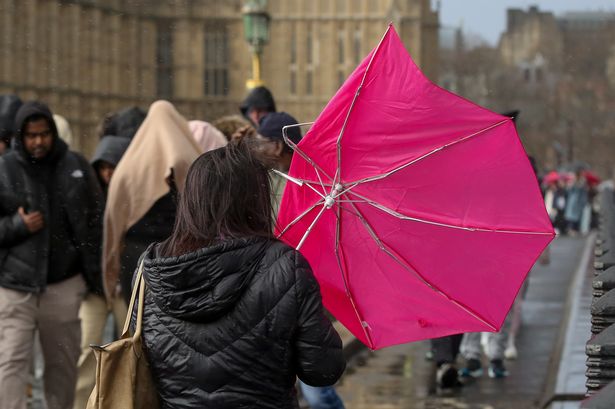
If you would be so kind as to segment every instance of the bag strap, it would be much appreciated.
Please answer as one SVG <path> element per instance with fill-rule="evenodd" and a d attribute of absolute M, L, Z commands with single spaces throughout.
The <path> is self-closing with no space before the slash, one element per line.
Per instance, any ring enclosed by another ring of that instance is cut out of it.
<path fill-rule="evenodd" d="M 141 275 L 140 279 L 139 292 L 139 303 L 137 309 L 137 319 L 135 331 L 133 335 L 133 344 L 140 344 L 141 340 L 142 326 L 142 322 L 144 306 L 145 286 L 145 282 L 143 277 Z"/>
<path fill-rule="evenodd" d="M 131 296 L 130 302 L 128 308 L 127 314 L 121 336 L 121 338 L 127 337 L 131 318 L 137 293 L 139 293 L 139 300 L 137 316 L 137 327 L 135 331 L 135 335 L 139 332 L 139 336 L 141 332 L 141 325 L 143 309 L 144 290 L 145 284 L 142 275 L 144 260 L 143 258 L 138 269 L 137 275 Z"/>

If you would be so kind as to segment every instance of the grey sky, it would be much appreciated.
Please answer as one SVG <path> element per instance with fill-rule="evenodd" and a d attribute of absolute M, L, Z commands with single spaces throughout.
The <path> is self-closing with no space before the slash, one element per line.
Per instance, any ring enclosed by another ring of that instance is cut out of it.
<path fill-rule="evenodd" d="M 599 10 L 615 12 L 615 0 L 486 0 L 441 0 L 440 20 L 442 25 L 451 26 L 458 26 L 463 21 L 464 31 L 478 33 L 492 45 L 496 44 L 501 33 L 505 29 L 506 21 L 506 9 L 514 7 L 526 9 L 531 5 L 537 5 L 541 10 L 552 11 L 558 14 L 568 11 L 585 11 L 590 10 L 595 11 Z M 432 0 L 432 3 L 436 4 L 438 0 Z"/>

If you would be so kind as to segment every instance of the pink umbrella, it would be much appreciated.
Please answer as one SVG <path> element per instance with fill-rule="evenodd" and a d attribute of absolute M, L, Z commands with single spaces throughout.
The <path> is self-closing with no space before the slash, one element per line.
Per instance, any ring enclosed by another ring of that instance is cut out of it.
<path fill-rule="evenodd" d="M 533 171 L 510 118 L 496 114 L 435 86 L 418 70 L 391 25 L 380 43 L 355 70 L 328 104 L 298 146 L 288 141 L 296 150 L 291 167 L 278 221 L 278 233 L 283 240 L 301 251 L 314 269 L 326 308 L 360 340 L 372 349 L 418 340 L 471 331 L 495 331 L 499 329 L 527 273 L 554 235 Z"/>
<path fill-rule="evenodd" d="M 559 173 L 555 171 L 551 171 L 543 178 L 543 182 L 547 184 L 552 184 L 558 182 L 562 177 Z"/>

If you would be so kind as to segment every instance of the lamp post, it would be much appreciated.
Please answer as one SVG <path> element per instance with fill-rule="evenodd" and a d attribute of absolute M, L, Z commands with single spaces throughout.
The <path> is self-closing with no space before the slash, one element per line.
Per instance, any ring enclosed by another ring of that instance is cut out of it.
<path fill-rule="evenodd" d="M 260 58 L 264 45 L 269 41 L 269 27 L 270 17 L 266 10 L 266 0 L 249 0 L 243 6 L 242 11 L 244 30 L 244 37 L 250 46 L 252 57 L 252 78 L 247 80 L 246 87 L 249 89 L 264 85 L 260 75 Z"/>

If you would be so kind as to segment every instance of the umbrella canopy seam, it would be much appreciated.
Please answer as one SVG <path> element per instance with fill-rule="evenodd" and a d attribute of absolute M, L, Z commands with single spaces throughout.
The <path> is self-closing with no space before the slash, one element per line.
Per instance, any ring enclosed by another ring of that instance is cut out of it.
<path fill-rule="evenodd" d="M 366 68 L 361 81 L 356 91 L 345 118 L 344 123 L 343 123 L 338 137 L 336 146 L 337 162 L 337 167 L 334 180 L 334 184 L 341 183 L 342 178 L 341 171 L 342 162 L 341 149 L 341 144 L 344 133 L 351 114 L 367 77 L 373 61 L 380 50 L 383 43 L 388 34 L 393 27 L 392 23 L 389 23 L 388 27 L 372 54 L 369 62 Z"/>
<path fill-rule="evenodd" d="M 364 333 L 370 349 L 374 350 L 375 345 L 369 332 L 368 329 L 371 329 L 368 324 L 363 318 L 352 296 L 349 283 L 349 279 L 345 259 L 342 261 L 343 250 L 341 246 L 341 208 L 338 206 L 336 210 L 336 227 L 335 246 L 334 250 L 339 269 L 340 271 L 348 299 L 349 299 L 354 312 L 361 325 L 361 327 Z"/>
<path fill-rule="evenodd" d="M 398 172 L 430 156 L 447 148 L 468 140 L 476 136 L 480 135 L 505 123 L 512 120 L 509 117 L 473 133 L 434 149 L 392 170 L 385 173 L 351 182 L 346 182 L 345 185 L 361 184 L 381 180 Z"/>
<path fill-rule="evenodd" d="M 377 202 L 372 200 L 361 194 L 354 192 L 348 192 L 351 194 L 358 197 L 363 200 L 363 202 L 388 214 L 399 219 L 412 221 L 434 225 L 449 228 L 473 232 L 487 232 L 496 233 L 517 234 L 544 235 L 553 236 L 553 232 L 536 232 L 519 230 L 489 229 L 472 226 L 461 226 L 418 218 L 409 216 L 389 208 Z"/>

